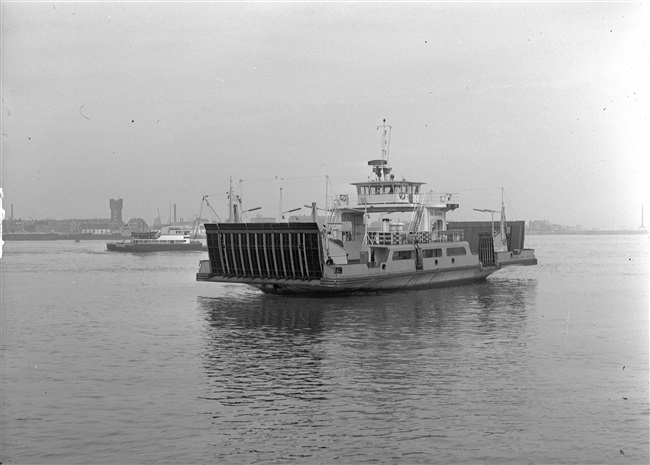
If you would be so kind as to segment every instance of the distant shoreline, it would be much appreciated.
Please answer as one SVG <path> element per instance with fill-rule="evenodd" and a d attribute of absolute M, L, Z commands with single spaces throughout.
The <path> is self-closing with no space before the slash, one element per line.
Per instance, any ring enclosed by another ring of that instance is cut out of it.
<path fill-rule="evenodd" d="M 642 229 L 638 230 L 595 230 L 573 231 L 556 231 L 550 232 L 536 231 L 532 231 L 526 230 L 526 235 L 647 235 L 649 234 L 648 230 Z"/>
<path fill-rule="evenodd" d="M 74 234 L 48 233 L 6 233 L 2 235 L 2 240 L 7 241 L 35 241 L 78 240 L 118 240 L 126 237 L 119 233 L 109 234 L 92 234 L 88 233 Z M 526 230 L 525 234 L 531 236 L 556 235 L 649 235 L 648 230 L 595 230 L 573 231 L 555 231 L 551 232 L 531 231 Z"/>
<path fill-rule="evenodd" d="M 7 241 L 45 241 L 68 240 L 94 240 L 121 239 L 124 237 L 120 233 L 108 234 L 97 234 L 83 233 L 77 234 L 45 233 L 4 233 L 2 236 L 2 240 Z"/>

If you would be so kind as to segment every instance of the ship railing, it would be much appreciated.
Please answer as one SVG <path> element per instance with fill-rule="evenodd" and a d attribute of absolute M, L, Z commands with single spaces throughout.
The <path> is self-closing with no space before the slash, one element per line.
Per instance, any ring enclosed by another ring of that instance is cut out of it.
<path fill-rule="evenodd" d="M 460 205 L 460 194 L 456 193 L 442 192 L 436 192 L 430 191 L 423 195 L 422 204 L 430 207 L 435 206 Z"/>
<path fill-rule="evenodd" d="M 419 203 L 421 198 L 420 194 L 394 193 L 387 193 L 383 194 L 370 194 L 355 196 L 357 201 L 357 205 L 367 205 L 400 204 L 411 205 Z"/>
<path fill-rule="evenodd" d="M 465 240 L 464 235 L 464 230 L 452 230 L 434 231 L 438 238 L 435 242 L 456 242 Z"/>
<path fill-rule="evenodd" d="M 398 232 L 370 231 L 368 231 L 366 237 L 368 244 L 381 245 L 395 245 L 408 243 L 406 240 L 407 234 Z"/>
<path fill-rule="evenodd" d="M 366 240 L 367 244 L 382 245 L 419 244 L 441 242 L 455 242 L 464 240 L 464 230 L 446 230 L 444 231 L 436 231 L 402 232 L 393 231 L 389 232 L 383 231 L 367 231 Z"/>
<path fill-rule="evenodd" d="M 460 204 L 460 194 L 456 193 L 430 191 L 425 193 L 412 194 L 404 193 L 394 193 L 372 194 L 361 195 L 341 194 L 333 196 L 330 200 L 329 208 L 344 208 L 349 206 L 378 205 L 421 205 L 427 207 L 442 207 Z"/>

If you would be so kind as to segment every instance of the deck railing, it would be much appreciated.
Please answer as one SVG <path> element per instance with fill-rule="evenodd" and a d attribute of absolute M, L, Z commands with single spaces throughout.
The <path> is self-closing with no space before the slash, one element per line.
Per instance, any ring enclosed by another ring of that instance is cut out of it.
<path fill-rule="evenodd" d="M 404 232 L 395 232 L 373 231 L 368 231 L 366 240 L 368 244 L 382 245 L 391 245 L 423 243 L 448 242 L 464 241 L 464 230 L 444 230 L 446 231 Z"/>
<path fill-rule="evenodd" d="M 458 205 L 460 202 L 460 194 L 456 193 L 437 193 L 430 191 L 417 194 L 410 194 L 398 193 L 365 195 L 347 194 L 336 195 L 330 198 L 328 208 L 354 207 L 355 206 L 396 204 L 413 205 L 420 204 L 426 207 L 442 206 L 449 205 Z"/>

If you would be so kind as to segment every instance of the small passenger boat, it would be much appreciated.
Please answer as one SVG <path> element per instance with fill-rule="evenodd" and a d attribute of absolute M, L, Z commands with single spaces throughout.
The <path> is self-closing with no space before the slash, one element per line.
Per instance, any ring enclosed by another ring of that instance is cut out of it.
<path fill-rule="evenodd" d="M 423 192 L 423 182 L 396 179 L 388 162 L 388 126 L 383 122 L 382 158 L 368 162 L 373 174 L 368 181 L 352 183 L 356 190 L 356 203 L 353 195 L 343 194 L 330 198 L 325 223 L 317 221 L 316 205 L 312 203 L 312 222 L 296 223 L 205 223 L 209 260 L 200 261 L 197 281 L 246 284 L 272 294 L 369 292 L 390 290 L 431 288 L 483 281 L 491 274 L 507 266 L 537 265 L 533 249 L 524 249 L 524 221 L 506 221 L 503 201 L 500 222 L 469 222 L 447 223 L 446 213 L 459 208 L 459 195 L 452 193 Z M 410 214 L 410 222 L 406 225 L 389 217 L 395 213 Z"/>
<path fill-rule="evenodd" d="M 123 241 L 107 243 L 107 251 L 140 253 L 157 252 L 171 252 L 194 251 L 204 250 L 203 242 L 191 238 L 190 234 L 174 234 L 162 235 L 157 231 L 151 231 L 147 232 L 132 232 L 131 237 L 129 241 Z"/>

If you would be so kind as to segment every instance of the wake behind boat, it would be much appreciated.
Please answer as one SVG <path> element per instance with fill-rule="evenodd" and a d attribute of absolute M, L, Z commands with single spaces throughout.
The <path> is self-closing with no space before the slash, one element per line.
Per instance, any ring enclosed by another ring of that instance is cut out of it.
<path fill-rule="evenodd" d="M 107 243 L 107 251 L 140 253 L 155 252 L 171 252 L 194 251 L 199 251 L 204 249 L 202 242 L 191 238 L 188 230 L 188 234 L 172 234 L 162 235 L 157 231 L 151 231 L 147 232 L 132 232 L 130 240 L 117 242 Z"/>
<path fill-rule="evenodd" d="M 502 214 L 497 229 L 494 222 L 475 222 L 447 223 L 446 213 L 459 207 L 458 194 L 423 192 L 424 183 L 395 178 L 388 163 L 388 126 L 383 122 L 382 159 L 368 161 L 374 176 L 367 181 L 352 183 L 356 190 L 356 205 L 352 205 L 351 196 L 344 194 L 331 198 L 325 223 L 319 223 L 316 213 L 316 206 L 312 203 L 312 223 L 227 223 L 205 224 L 209 259 L 201 261 L 197 281 L 249 284 L 267 293 L 338 293 L 430 288 L 483 281 L 491 274 L 507 266 L 537 264 L 533 249 L 524 249 L 524 221 L 506 222 L 503 201 L 501 212 L 489 210 L 482 211 Z M 408 213 L 412 216 L 408 226 L 389 217 L 395 213 Z"/>

